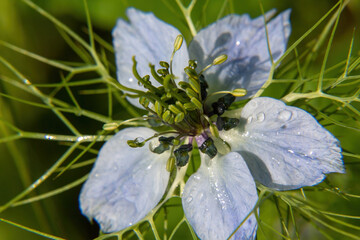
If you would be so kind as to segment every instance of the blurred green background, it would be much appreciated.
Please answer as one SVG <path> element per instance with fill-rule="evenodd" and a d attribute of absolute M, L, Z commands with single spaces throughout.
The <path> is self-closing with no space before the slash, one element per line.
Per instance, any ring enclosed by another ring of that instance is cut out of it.
<path fill-rule="evenodd" d="M 79 60 L 61 36 L 54 25 L 19 0 L 0 0 L 0 39 L 48 58 L 69 61 Z M 6 219 L 51 234 L 68 239 L 90 239 L 97 236 L 98 230 L 95 225 L 91 225 L 80 213 L 77 200 L 80 186 L 59 195 L 34 204 L 11 208 L 0 214 L 0 218 Z M 18 194 L 46 171 L 61 155 L 67 147 L 58 142 L 35 140 L 19 140 L 0 144 L 0 206 Z M 95 33 L 110 43 L 112 42 L 111 33 L 117 18 L 126 18 L 125 9 L 132 6 L 145 11 L 151 11 L 159 18 L 177 27 L 189 41 L 190 35 L 183 17 L 175 1 L 159 0 L 87 0 Z M 69 132 L 50 110 L 36 108 L 10 100 L 0 96 L 0 118 L 13 123 L 21 129 L 34 132 L 65 134 Z M 291 18 L 292 30 L 289 45 L 295 41 L 331 8 L 338 1 L 328 0 L 308 0 L 296 1 L 280 0 L 276 1 L 262 0 L 265 11 L 275 8 L 280 12 L 286 9 L 292 9 Z M 235 0 L 237 1 L 199 0 L 196 5 L 192 16 L 198 30 L 203 27 L 230 13 L 230 6 L 239 14 L 248 13 L 252 18 L 261 15 L 259 1 Z M 346 59 L 355 26 L 360 26 L 360 1 L 352 0 L 342 13 L 329 59 L 329 67 Z M 34 2 L 60 20 L 86 39 L 86 17 L 82 0 L 34 0 Z M 0 46 L 0 56 L 8 60 L 23 74 L 36 83 L 52 83 L 60 81 L 60 71 L 54 68 Z M 335 196 L 320 193 L 315 196 L 319 201 L 328 204 L 331 210 L 360 216 L 360 200 L 345 201 Z M 330 176 L 331 180 L 345 191 L 360 194 L 359 179 L 360 166 L 353 161 L 347 167 L 347 176 Z M 90 168 L 68 172 L 59 178 L 51 179 L 34 192 L 43 193 L 68 183 L 87 172 Z M 360 154 L 359 133 L 334 127 L 336 134 L 342 141 L 342 145 L 348 151 Z M 0 239 L 43 239 L 43 238 L 0 221 Z M 93 95 L 90 102 L 88 97 L 78 95 L 79 104 L 96 112 L 105 114 L 106 95 Z M 94 134 L 101 128 L 102 124 L 87 119 L 69 115 L 69 119 L 85 134 Z M 15 96 L 20 96 L 24 99 L 33 100 L 34 98 L 0 81 L 0 91 Z M 317 36 L 324 25 L 313 32 L 301 47 L 305 49 L 312 46 L 311 39 Z M 355 31 L 353 55 L 359 55 L 359 31 Z M 320 239 L 313 230 L 305 231 L 302 239 Z M 7 136 L 11 131 L 0 123 L 0 137 Z M 113 115 L 123 119 L 128 115 L 119 107 Z M 13 75 L 1 64 L 0 75 Z M 270 215 L 274 213 L 264 209 L 262 216 Z M 322 64 L 320 59 L 314 69 Z M 109 54 L 108 59 L 113 60 L 113 56 Z M 360 225 L 356 220 L 353 224 Z"/>

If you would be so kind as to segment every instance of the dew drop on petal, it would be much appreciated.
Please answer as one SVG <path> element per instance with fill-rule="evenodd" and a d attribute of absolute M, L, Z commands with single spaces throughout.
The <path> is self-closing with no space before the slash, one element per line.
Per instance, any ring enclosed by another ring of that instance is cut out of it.
<path fill-rule="evenodd" d="M 257 103 L 255 101 L 251 101 L 247 104 L 251 104 L 249 105 L 253 108 L 256 108 L 257 107 Z"/>
<path fill-rule="evenodd" d="M 291 116 L 292 118 L 292 112 L 287 110 L 284 110 L 280 112 L 278 116 L 278 119 L 283 121 L 287 121 L 290 120 Z"/>
<path fill-rule="evenodd" d="M 251 123 L 253 121 L 253 117 L 252 116 L 248 117 L 247 122 L 247 123 Z"/>
<path fill-rule="evenodd" d="M 240 45 L 240 41 L 236 41 L 236 46 L 239 46 Z"/>
<path fill-rule="evenodd" d="M 288 152 L 293 154 L 295 152 L 293 150 L 289 149 L 288 148 Z"/>
<path fill-rule="evenodd" d="M 190 203 L 193 199 L 191 196 L 187 198 L 186 201 L 188 203 Z"/>
<path fill-rule="evenodd" d="M 258 123 L 259 122 L 263 122 L 265 119 L 265 114 L 262 112 L 261 112 L 256 115 Z"/>
<path fill-rule="evenodd" d="M 128 80 L 130 83 L 134 81 L 134 79 L 133 78 L 129 78 Z"/>

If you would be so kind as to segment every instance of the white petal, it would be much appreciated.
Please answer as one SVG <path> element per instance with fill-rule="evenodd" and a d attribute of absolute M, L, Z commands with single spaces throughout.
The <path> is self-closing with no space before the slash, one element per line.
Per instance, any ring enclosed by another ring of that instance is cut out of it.
<path fill-rule="evenodd" d="M 177 29 L 166 23 L 158 19 L 151 13 L 145 13 L 133 8 L 128 8 L 127 13 L 130 23 L 120 18 L 117 22 L 117 24 L 113 31 L 113 40 L 116 57 L 116 61 L 118 81 L 125 86 L 141 90 L 145 89 L 139 85 L 132 72 L 132 65 L 133 67 L 132 57 L 135 56 L 138 63 L 137 68 L 140 76 L 150 75 L 149 63 L 154 64 L 157 70 L 160 68 L 159 61 L 164 61 L 169 62 L 174 48 L 174 41 L 180 33 Z M 173 63 L 173 72 L 177 77 L 182 78 L 184 73 L 183 69 L 188 65 L 188 54 L 185 40 L 182 47 L 175 55 Z M 136 106 L 141 106 L 136 100 L 128 99 Z M 151 79 L 152 84 L 158 86 L 157 80 Z"/>
<path fill-rule="evenodd" d="M 190 44 L 189 48 L 190 58 L 198 60 L 198 69 L 201 69 L 210 64 L 217 57 L 222 54 L 227 54 L 228 60 L 224 63 L 217 66 L 213 66 L 204 73 L 205 78 L 209 84 L 209 92 L 224 90 L 231 90 L 237 88 L 246 88 L 249 94 L 245 97 L 250 97 L 256 93 L 268 78 L 271 65 L 270 55 L 269 54 L 263 16 L 261 16 L 253 20 L 247 15 L 230 15 L 210 25 L 198 33 Z M 270 48 L 275 62 L 284 53 L 291 30 L 289 19 L 290 11 L 288 10 L 280 14 L 266 25 L 268 32 Z M 268 18 L 274 13 L 271 11 L 267 15 Z"/>
<path fill-rule="evenodd" d="M 210 161 L 209 156 L 202 155 L 202 163 L 198 171 L 189 178 L 186 184 L 182 198 L 182 203 L 185 214 L 191 225 L 200 239 L 205 240 L 215 239 L 213 240 L 227 239 L 231 234 L 241 223 L 253 208 L 258 198 L 255 183 L 242 157 L 237 152 L 232 152 L 224 156 L 216 157 Z M 255 239 L 257 224 L 254 215 L 251 215 L 236 233 L 234 239 Z"/>
<path fill-rule="evenodd" d="M 147 144 L 141 148 L 132 148 L 127 145 L 127 140 L 133 140 L 137 137 L 141 137 L 146 138 L 151 136 L 156 132 L 146 128 L 127 128 L 119 132 L 107 142 L 101 149 L 98 157 L 88 179 L 82 189 L 80 196 L 80 206 L 83 213 L 90 219 L 95 219 L 100 225 L 102 232 L 111 232 L 118 231 L 136 223 L 147 215 L 158 203 L 163 195 L 168 183 L 169 175 L 166 169 L 166 162 L 169 156 L 167 153 L 157 154 L 150 152 Z"/>
<path fill-rule="evenodd" d="M 223 133 L 222 137 L 231 145 L 232 151 L 237 151 L 242 155 L 255 179 L 259 181 L 266 186 L 281 190 L 294 189 L 306 186 L 311 186 L 321 182 L 327 173 L 336 172 L 344 173 L 344 168 L 339 143 L 336 138 L 318 123 L 310 114 L 303 110 L 295 107 L 287 106 L 281 101 L 270 98 L 263 97 L 261 98 L 256 98 L 247 103 L 242 110 L 239 127 Z"/>

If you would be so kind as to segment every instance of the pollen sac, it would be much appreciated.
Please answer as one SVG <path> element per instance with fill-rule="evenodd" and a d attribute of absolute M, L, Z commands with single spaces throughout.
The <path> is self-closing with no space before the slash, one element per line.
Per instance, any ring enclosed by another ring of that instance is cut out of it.
<path fill-rule="evenodd" d="M 212 105 L 213 109 L 213 112 L 219 116 L 221 116 L 231 105 L 235 100 L 237 98 L 235 97 L 231 94 L 226 94 L 226 95 L 218 99 L 218 101 L 213 103 Z"/>
<path fill-rule="evenodd" d="M 223 130 L 227 131 L 231 129 L 236 127 L 240 122 L 240 120 L 236 118 L 220 117 L 218 117 L 216 123 L 216 125 L 219 130 Z"/>
<path fill-rule="evenodd" d="M 174 140 L 174 137 L 166 137 L 162 136 L 158 139 L 160 143 L 160 145 L 156 147 L 156 148 L 152 150 L 155 153 L 160 154 L 170 149 L 170 145 L 172 145 L 172 141 Z"/>
<path fill-rule="evenodd" d="M 175 164 L 176 162 L 176 166 L 181 167 L 185 166 L 188 163 L 189 159 L 189 152 L 192 151 L 192 145 L 190 144 L 185 144 L 183 145 L 182 145 L 177 149 L 174 152 L 174 154 L 176 159 Z"/>
<path fill-rule="evenodd" d="M 214 158 L 216 156 L 217 152 L 217 150 L 215 146 L 214 142 L 211 138 L 207 138 L 209 139 L 205 140 L 199 148 L 201 152 L 207 154 L 210 158 Z"/>

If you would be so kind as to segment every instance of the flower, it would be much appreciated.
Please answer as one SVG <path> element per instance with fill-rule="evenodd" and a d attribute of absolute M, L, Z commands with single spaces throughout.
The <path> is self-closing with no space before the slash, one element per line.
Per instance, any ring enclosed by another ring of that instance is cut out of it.
<path fill-rule="evenodd" d="M 344 172 L 338 141 L 309 114 L 299 108 L 288 106 L 276 99 L 261 97 L 250 100 L 243 108 L 230 113 L 227 109 L 235 99 L 231 94 L 225 95 L 212 104 L 212 109 L 205 105 L 207 94 L 222 90 L 230 91 L 246 87 L 249 97 L 253 96 L 268 78 L 271 63 L 262 16 L 252 20 L 246 15 L 230 15 L 212 24 L 198 33 L 187 48 L 182 48 L 175 53 L 173 44 L 174 40 L 180 41 L 178 30 L 154 17 L 152 13 L 145 13 L 130 8 L 127 13 L 130 23 L 120 19 L 113 32 L 119 83 L 137 91 L 147 89 L 150 100 L 143 96 L 139 102 L 129 99 L 134 105 L 146 108 L 178 133 L 159 137 L 155 131 L 146 127 L 128 128 L 121 130 L 105 143 L 80 194 L 80 206 L 83 214 L 99 223 L 103 232 L 119 231 L 143 219 L 159 202 L 165 193 L 170 177 L 169 168 L 175 158 L 178 169 L 187 165 L 194 139 L 200 149 L 201 166 L 187 181 L 182 196 L 182 203 L 185 215 L 200 239 L 227 239 L 253 209 L 258 199 L 255 181 L 277 190 L 288 190 L 314 185 L 322 181 L 326 174 L 333 172 Z M 290 11 L 285 11 L 267 23 L 268 39 L 273 59 L 278 60 L 285 50 L 290 31 L 289 17 Z M 234 235 L 234 239 L 255 239 L 257 226 L 255 215 L 251 214 Z M 212 66 L 201 75 L 195 71 L 196 63 L 187 59 L 196 59 L 198 68 L 203 69 L 224 53 L 228 58 L 224 64 Z M 158 74 L 151 72 L 156 81 L 151 82 L 146 72 L 164 67 Z M 149 63 L 157 63 L 170 57 L 174 57 L 170 64 L 163 62 L 149 68 Z M 179 88 L 173 82 L 176 75 L 178 81 L 189 79 Z M 264 18 L 270 19 L 275 11 L 269 11 Z M 216 125 L 210 118 L 216 117 Z M 157 147 L 150 146 L 156 141 Z M 130 60 L 135 55 L 137 60 Z"/>

